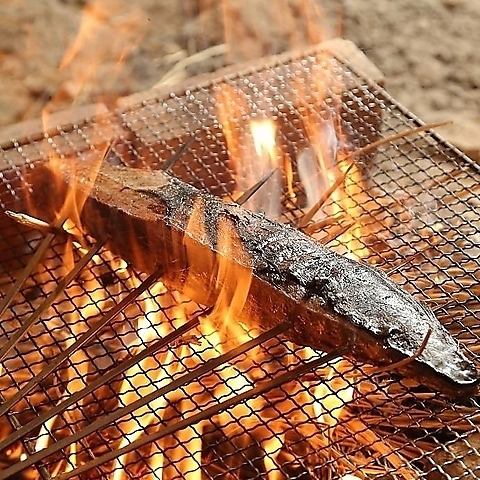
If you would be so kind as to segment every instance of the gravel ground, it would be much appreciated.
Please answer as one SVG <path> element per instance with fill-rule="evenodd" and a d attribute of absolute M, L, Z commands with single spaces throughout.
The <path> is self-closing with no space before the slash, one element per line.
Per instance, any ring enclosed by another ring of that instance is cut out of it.
<path fill-rule="evenodd" d="M 445 134 L 472 155 L 480 149 L 480 0 L 227 0 L 227 22 L 223 26 L 220 0 L 100 0 L 2 0 L 0 7 L 0 126 L 39 116 L 44 106 L 49 104 L 51 109 L 63 108 L 73 103 L 85 103 L 100 99 L 110 104 L 118 97 L 148 88 L 160 81 L 178 61 L 214 45 L 226 41 L 228 48 L 225 56 L 207 58 L 175 73 L 171 81 L 186 75 L 215 69 L 225 62 L 235 62 L 315 42 L 339 33 L 357 43 L 385 74 L 387 87 L 402 103 L 427 121 L 451 119 L 456 122 Z M 83 47 L 77 50 L 71 46 L 80 29 Z M 80 27 L 82 18 L 88 18 L 88 23 Z M 120 58 L 123 67 L 117 67 Z"/>
<path fill-rule="evenodd" d="M 472 155 L 478 155 L 480 150 L 480 48 L 480 0 L 342 0 L 345 14 L 345 35 L 356 42 L 385 74 L 387 87 L 397 99 L 426 121 L 453 120 L 454 124 L 441 132 Z"/>

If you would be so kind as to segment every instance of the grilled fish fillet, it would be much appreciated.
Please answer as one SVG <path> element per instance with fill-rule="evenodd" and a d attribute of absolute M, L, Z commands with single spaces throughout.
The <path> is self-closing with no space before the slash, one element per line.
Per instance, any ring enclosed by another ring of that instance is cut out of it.
<path fill-rule="evenodd" d="M 196 288 L 188 288 L 189 297 L 203 304 L 213 303 L 218 292 L 212 279 L 215 275 L 216 256 L 221 255 L 224 260 L 251 270 L 252 278 L 245 309 L 266 329 L 284 320 L 292 323 L 287 335 L 293 342 L 326 351 L 342 347 L 349 358 L 377 365 L 387 365 L 413 355 L 419 348 L 430 329 L 431 335 L 421 355 L 402 369 L 401 373 L 414 378 L 424 385 L 451 395 L 473 394 L 478 384 L 478 374 L 475 366 L 466 356 L 462 348 L 429 310 L 377 269 L 337 254 L 298 230 L 214 197 L 160 171 L 147 171 L 104 165 L 82 213 L 83 222 L 94 236 L 110 234 L 110 248 L 143 271 L 150 272 L 159 266 L 163 267 L 165 282 L 183 291 L 192 281 Z M 219 234 L 225 236 L 225 224 L 234 244 L 227 252 L 220 248 Z"/>

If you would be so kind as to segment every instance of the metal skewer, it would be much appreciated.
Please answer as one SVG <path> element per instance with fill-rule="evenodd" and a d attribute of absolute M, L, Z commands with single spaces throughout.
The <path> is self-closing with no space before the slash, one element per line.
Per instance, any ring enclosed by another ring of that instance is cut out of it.
<path fill-rule="evenodd" d="M 318 221 L 313 224 L 309 225 L 303 229 L 304 233 L 309 235 L 313 235 L 317 233 L 323 229 L 332 225 L 336 223 L 340 224 L 347 216 L 346 214 L 342 213 L 343 214 L 335 215 L 331 216 Z"/>
<path fill-rule="evenodd" d="M 331 186 L 322 194 L 320 198 L 304 215 L 298 222 L 298 227 L 302 229 L 308 225 L 315 215 L 322 207 L 335 191 L 343 184 L 349 173 L 355 164 L 356 163 L 352 162 L 343 174 L 339 176 Z"/>
<path fill-rule="evenodd" d="M 259 181 L 251 187 L 238 197 L 235 201 L 238 205 L 242 205 L 246 203 L 254 194 L 264 186 L 277 170 L 278 169 L 273 169 Z"/>
<path fill-rule="evenodd" d="M 432 246 L 425 246 L 425 247 L 414 253 L 410 255 L 409 255 L 402 261 L 397 265 L 386 271 L 386 274 L 389 276 L 397 272 L 401 269 L 406 265 L 410 263 L 414 260 L 419 256 L 427 251 Z"/>
<path fill-rule="evenodd" d="M 178 151 L 174 154 L 162 165 L 161 169 L 167 173 L 169 173 L 173 167 L 182 156 L 193 143 L 195 139 L 193 136 L 191 139 L 190 139 L 181 146 Z"/>

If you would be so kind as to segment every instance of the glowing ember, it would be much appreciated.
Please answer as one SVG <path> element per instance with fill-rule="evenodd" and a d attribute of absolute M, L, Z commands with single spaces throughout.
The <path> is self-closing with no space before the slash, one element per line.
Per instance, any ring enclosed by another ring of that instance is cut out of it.
<path fill-rule="evenodd" d="M 262 442 L 262 447 L 264 451 L 265 455 L 264 462 L 268 480 L 281 480 L 285 478 L 281 471 L 281 467 L 278 462 L 277 457 L 281 452 L 283 448 L 284 444 L 284 435 L 278 435 L 273 437 Z"/>

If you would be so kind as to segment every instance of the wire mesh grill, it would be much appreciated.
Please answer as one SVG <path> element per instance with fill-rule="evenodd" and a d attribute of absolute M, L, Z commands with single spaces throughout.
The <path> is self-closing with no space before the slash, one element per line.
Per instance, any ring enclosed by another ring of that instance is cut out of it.
<path fill-rule="evenodd" d="M 339 478 L 347 474 L 370 478 L 466 479 L 479 477 L 480 432 L 477 397 L 453 402 L 406 379 L 373 373 L 373 368 L 338 359 L 317 370 L 137 450 L 83 474 L 86 478 L 295 478 Z M 29 175 L 37 163 L 51 157 L 89 156 L 98 144 L 113 140 L 112 156 L 130 166 L 158 168 L 186 141 L 191 141 L 187 155 L 174 168 L 175 175 L 230 200 L 235 192 L 234 160 L 226 128 L 244 132 L 252 118 L 273 118 L 277 123 L 279 149 L 292 161 L 295 199 L 284 194 L 282 221 L 293 223 L 305 213 L 306 202 L 296 160 L 310 143 L 305 118 L 319 126 L 331 121 L 345 149 L 354 150 L 380 138 L 421 124 L 417 119 L 395 102 L 381 87 L 355 73 L 351 67 L 322 50 L 282 59 L 166 95 L 68 129 L 57 127 L 42 137 L 13 142 L 2 149 L 1 208 L 23 211 L 34 188 Z M 479 289 L 479 167 L 432 132 L 384 145 L 368 158 L 347 187 L 326 206 L 328 213 L 346 210 L 355 234 L 343 234 L 330 244 L 337 252 L 354 254 L 392 273 L 392 278 L 418 298 L 438 307 L 436 315 L 469 349 L 472 356 L 478 359 Z M 245 391 L 320 355 L 278 337 L 267 341 L 201 377 L 102 428 L 45 459 L 36 467 L 44 478 L 53 478 L 97 457 Z M 18 404 L 10 414 L 17 429 L 157 340 L 200 310 L 199 306 L 157 282 Z M 149 394 L 210 359 L 260 334 L 244 324 L 221 333 L 202 323 L 186 335 L 116 377 L 22 440 L 28 454 L 74 434 L 92 423 Z M 146 277 L 104 249 L 54 303 L 5 362 L 0 391 L 8 398 Z M 5 340 L 35 310 L 66 272 L 65 239 L 57 238 L 0 323 L 1 335 Z M 38 244 L 42 235 L 2 217 L 0 253 L 3 295 Z M 226 125 L 218 111 L 220 103 L 229 103 L 231 124 Z M 1 455 L 2 464 L 14 461 L 15 448 Z M 329 237 L 329 228 L 315 234 L 321 240 Z M 78 248 L 72 253 L 78 262 Z"/>

